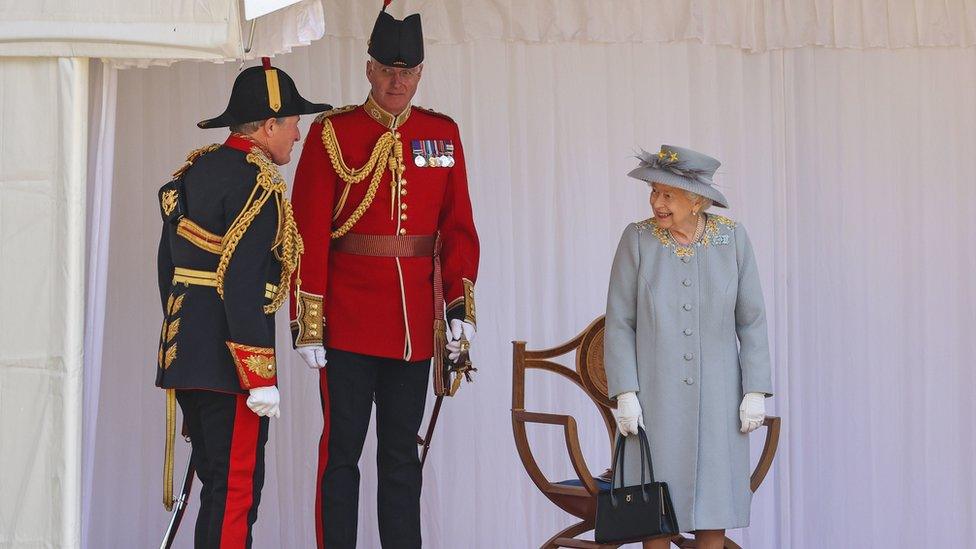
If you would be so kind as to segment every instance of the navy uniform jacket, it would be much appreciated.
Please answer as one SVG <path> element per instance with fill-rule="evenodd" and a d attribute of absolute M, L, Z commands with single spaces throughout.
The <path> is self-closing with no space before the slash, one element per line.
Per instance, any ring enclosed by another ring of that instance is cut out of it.
<path fill-rule="evenodd" d="M 282 197 L 286 184 L 267 155 L 251 141 L 233 134 L 223 145 L 214 145 L 192 152 L 185 166 L 174 175 L 176 179 L 161 188 L 159 194 L 163 225 L 158 254 L 159 291 L 164 318 L 159 347 L 156 385 L 165 389 L 201 389 L 244 394 L 251 388 L 276 385 L 274 312 L 287 295 L 290 274 L 301 248 L 288 202 Z"/>

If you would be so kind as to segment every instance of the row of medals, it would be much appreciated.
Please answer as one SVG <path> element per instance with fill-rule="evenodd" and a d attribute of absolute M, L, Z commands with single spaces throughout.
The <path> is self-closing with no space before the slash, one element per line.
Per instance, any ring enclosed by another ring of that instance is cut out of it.
<path fill-rule="evenodd" d="M 427 157 L 420 155 L 415 156 L 414 160 L 416 167 L 452 167 L 455 162 L 454 158 L 445 154 L 445 155 Z"/>

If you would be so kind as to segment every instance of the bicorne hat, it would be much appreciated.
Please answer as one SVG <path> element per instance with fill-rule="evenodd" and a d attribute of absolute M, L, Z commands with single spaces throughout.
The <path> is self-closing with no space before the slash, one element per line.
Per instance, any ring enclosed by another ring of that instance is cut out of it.
<path fill-rule="evenodd" d="M 221 115 L 199 122 L 197 126 L 204 129 L 224 127 L 275 118 L 314 113 L 333 109 L 330 105 L 310 102 L 300 95 L 292 78 L 282 70 L 271 66 L 269 58 L 263 58 L 262 66 L 250 67 L 241 72 L 235 80 L 228 106 Z"/>

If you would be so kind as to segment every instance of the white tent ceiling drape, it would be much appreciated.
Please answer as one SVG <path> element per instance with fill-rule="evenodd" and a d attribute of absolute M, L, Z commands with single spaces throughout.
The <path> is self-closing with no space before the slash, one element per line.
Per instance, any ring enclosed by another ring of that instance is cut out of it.
<path fill-rule="evenodd" d="M 459 2 L 452 0 L 396 0 L 389 9 L 394 14 L 423 12 L 425 39 L 435 43 L 460 43 L 483 39 L 554 43 L 558 42 L 645 43 L 694 39 L 706 44 L 731 46 L 752 52 L 807 46 L 822 46 L 842 48 L 897 48 L 923 46 L 970 46 L 976 44 L 976 0 L 728 0 L 484 0 L 472 2 Z M 345 0 L 323 0 L 329 19 L 329 36 L 367 38 L 380 1 L 352 2 Z"/>
<path fill-rule="evenodd" d="M 633 148 L 669 142 L 708 151 L 724 161 L 718 179 L 733 206 L 732 215 L 748 226 L 760 264 L 770 322 L 776 396 L 769 406 L 786 421 L 775 467 L 754 501 L 751 527 L 730 534 L 748 548 L 780 548 L 961 546 L 976 534 L 976 494 L 971 456 L 976 447 L 969 328 L 976 303 L 976 254 L 971 177 L 976 150 L 976 51 L 952 48 L 859 51 L 821 48 L 754 53 L 690 41 L 671 43 L 531 43 L 484 38 L 457 44 L 431 44 L 417 102 L 451 114 L 459 122 L 468 158 L 472 199 L 484 249 L 478 288 L 480 330 L 474 353 L 482 375 L 446 407 L 426 473 L 422 508 L 427 547 L 535 547 L 572 520 L 540 496 L 523 471 L 511 440 L 511 339 L 524 339 L 539 348 L 566 340 L 603 311 L 611 255 L 624 224 L 648 217 L 646 187 L 626 178 Z M 195 130 L 194 122 L 223 109 L 235 71 L 232 67 L 187 64 L 119 74 L 118 125 L 102 379 L 95 457 L 90 546 L 151 546 L 166 523 L 158 501 L 163 395 L 150 386 L 159 318 L 154 291 L 154 250 L 159 228 L 155 191 L 189 149 L 224 138 L 222 132 Z M 267 461 L 268 473 L 255 540 L 258 547 L 312 547 L 312 501 L 316 443 L 321 424 L 315 377 L 290 349 L 284 315 L 279 315 L 280 383 L 285 400 L 282 419 L 273 423 Z M 294 77 L 305 96 L 341 105 L 365 97 L 363 38 L 330 38 L 275 61 Z M 584 452 L 595 472 L 610 462 L 604 432 L 588 401 L 571 386 L 533 376 L 527 405 L 539 410 L 578 415 Z M 376 547 L 374 441 L 370 435 L 361 465 L 360 547 Z M 556 479 L 572 477 L 561 433 L 540 429 L 530 433 L 546 472 Z"/>
<path fill-rule="evenodd" d="M 223 61 L 242 57 L 244 45 L 250 37 L 250 24 L 243 21 L 243 0 L 198 0 L 175 2 L 168 0 L 87 0 L 80 2 L 61 0 L 0 0 L 0 56 L 81 57 L 106 58 L 114 66 L 145 66 L 170 63 L 184 59 Z M 295 46 L 306 45 L 323 36 L 325 30 L 323 6 L 319 0 L 305 0 L 258 18 L 249 58 L 288 52 Z"/>

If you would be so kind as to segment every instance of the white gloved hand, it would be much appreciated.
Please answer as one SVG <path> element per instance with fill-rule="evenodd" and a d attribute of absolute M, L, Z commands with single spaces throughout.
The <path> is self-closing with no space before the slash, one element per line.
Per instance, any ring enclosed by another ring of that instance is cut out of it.
<path fill-rule="evenodd" d="M 635 392 L 627 392 L 616 396 L 617 406 L 614 413 L 617 423 L 618 430 L 623 436 L 636 435 L 638 432 L 638 426 L 643 427 L 644 425 L 640 403 Z"/>
<path fill-rule="evenodd" d="M 448 341 L 446 347 L 449 353 L 449 360 L 456 362 L 460 355 L 460 341 L 462 334 L 470 344 L 476 334 L 476 329 L 474 325 L 468 322 L 463 321 L 459 319 L 452 319 L 450 322 L 450 328 L 447 334 Z"/>
<path fill-rule="evenodd" d="M 739 415 L 741 423 L 740 431 L 743 433 L 749 433 L 759 428 L 763 423 L 766 417 L 765 406 L 765 395 L 762 393 L 747 393 L 743 398 L 739 408 Z"/>
<path fill-rule="evenodd" d="M 277 387 L 272 386 L 250 389 L 246 404 L 257 416 L 280 417 L 280 395 Z"/>
<path fill-rule="evenodd" d="M 323 368 L 326 364 L 326 349 L 322 346 L 303 346 L 296 349 L 309 368 L 316 369 Z"/>

